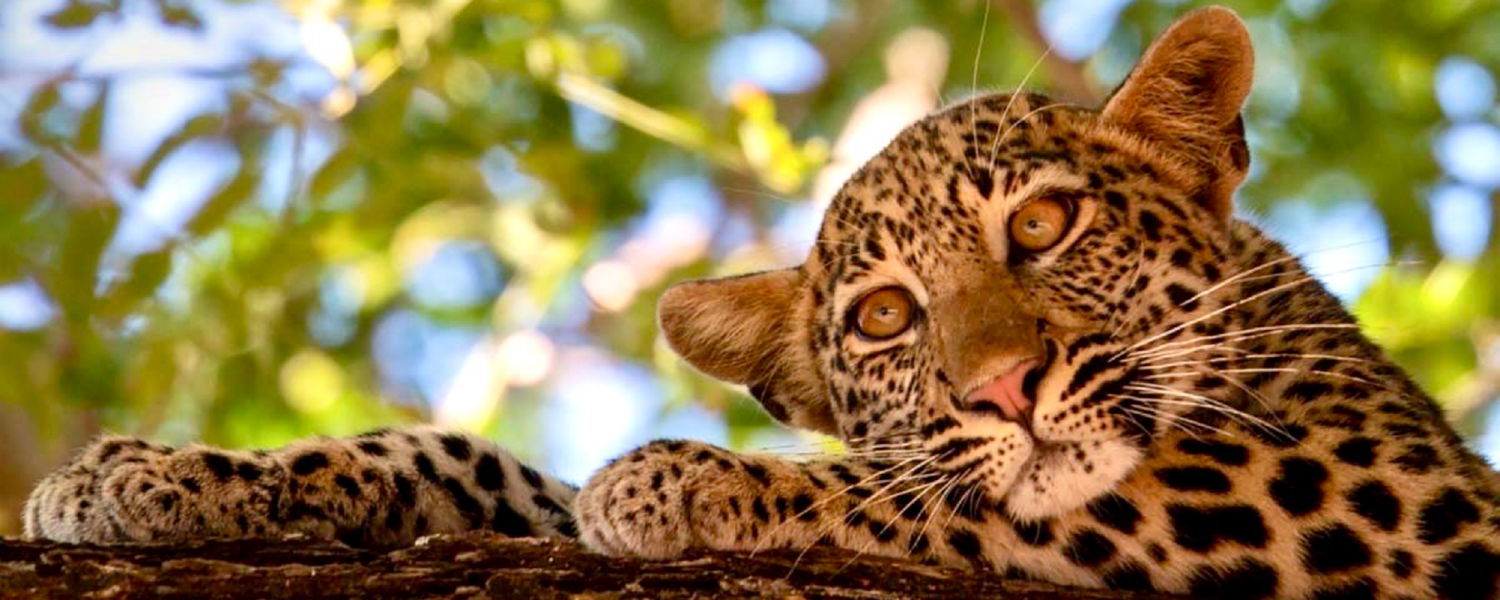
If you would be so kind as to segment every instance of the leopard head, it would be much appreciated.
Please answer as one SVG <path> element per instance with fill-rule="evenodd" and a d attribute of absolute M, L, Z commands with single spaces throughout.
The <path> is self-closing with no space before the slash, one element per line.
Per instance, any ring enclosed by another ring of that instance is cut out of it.
<path fill-rule="evenodd" d="M 784 270 L 679 284 L 662 296 L 660 323 L 670 345 L 698 369 L 723 380 L 744 384 L 774 417 L 788 424 L 838 435 L 853 450 L 919 446 L 921 466 L 950 474 L 1019 518 L 1040 518 L 1078 507 L 1117 484 L 1139 461 L 1151 440 L 1174 419 L 1203 406 L 1157 394 L 1158 402 L 1142 402 L 1142 349 L 1158 353 L 1238 327 L 1254 327 L 1213 288 L 1238 253 L 1231 197 L 1249 168 L 1240 110 L 1250 86 L 1253 55 L 1243 23 L 1228 9 L 1209 8 L 1186 15 L 1152 44 L 1118 91 L 1097 111 L 1026 93 L 984 96 L 951 106 L 910 126 L 845 184 L 828 209 L 815 246 L 804 264 Z"/>

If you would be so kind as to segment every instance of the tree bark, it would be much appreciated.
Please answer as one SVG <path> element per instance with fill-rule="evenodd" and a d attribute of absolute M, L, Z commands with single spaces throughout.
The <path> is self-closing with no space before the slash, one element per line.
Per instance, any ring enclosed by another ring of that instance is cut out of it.
<path fill-rule="evenodd" d="M 703 553 L 672 561 L 647 561 L 594 555 L 575 543 L 541 539 L 507 539 L 487 532 L 427 537 L 415 546 L 387 552 L 305 541 L 203 541 L 177 545 L 82 546 L 0 539 L 0 598 L 223 599 L 256 598 L 666 598 L 866 598 L 991 598 L 1021 600 L 1167 599 L 1160 595 L 1066 588 L 1037 583 L 1001 579 L 995 574 L 966 572 L 822 548 L 800 554 L 782 551 L 752 555 Z"/>

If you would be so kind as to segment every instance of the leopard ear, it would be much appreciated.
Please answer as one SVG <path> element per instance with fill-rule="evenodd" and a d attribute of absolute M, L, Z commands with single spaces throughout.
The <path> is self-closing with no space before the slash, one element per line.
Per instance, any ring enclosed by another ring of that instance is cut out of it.
<path fill-rule="evenodd" d="M 1197 194 L 1203 205 L 1224 219 L 1232 213 L 1232 194 L 1248 172 L 1249 158 L 1240 111 L 1250 90 L 1253 74 L 1253 49 L 1245 25 L 1233 11 L 1222 7 L 1207 7 L 1185 15 L 1152 43 L 1125 81 L 1102 110 L 1103 119 L 1142 135 L 1168 152 L 1187 161 L 1204 176 Z"/>
<path fill-rule="evenodd" d="M 744 384 L 773 417 L 784 423 L 832 434 L 836 427 L 818 365 L 808 342 L 812 332 L 812 301 L 799 267 L 761 273 L 681 283 L 670 287 L 663 295 L 658 306 L 659 323 L 669 345 L 691 365 L 710 376 L 733 383 Z"/>

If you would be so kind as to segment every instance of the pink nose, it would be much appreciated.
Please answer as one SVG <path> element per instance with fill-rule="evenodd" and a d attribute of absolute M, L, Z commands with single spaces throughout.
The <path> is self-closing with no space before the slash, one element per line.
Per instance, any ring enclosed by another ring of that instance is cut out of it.
<path fill-rule="evenodd" d="M 1026 375 L 1037 366 L 1039 361 L 1032 359 L 1021 363 L 1008 372 L 972 391 L 965 397 L 965 405 L 972 407 L 987 403 L 997 406 L 1007 419 L 1017 421 L 1029 410 L 1033 401 L 1023 393 L 1022 388 Z"/>

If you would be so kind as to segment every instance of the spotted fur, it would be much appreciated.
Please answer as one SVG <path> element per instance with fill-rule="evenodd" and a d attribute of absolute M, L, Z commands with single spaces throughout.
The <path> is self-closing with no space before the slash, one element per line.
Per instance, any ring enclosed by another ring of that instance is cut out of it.
<path fill-rule="evenodd" d="M 103 436 L 37 485 L 22 512 L 27 536 L 79 543 L 107 543 L 141 541 L 177 541 L 205 537 L 276 537 L 295 534 L 368 546 L 400 546 L 428 534 L 488 529 L 514 536 L 577 536 L 569 509 L 577 489 L 525 466 L 492 442 L 467 434 L 422 427 L 396 430 L 382 430 L 344 439 L 317 438 L 302 440 L 271 452 L 230 451 L 198 445 L 175 449 L 121 436 Z"/>
<path fill-rule="evenodd" d="M 1279 245 L 1231 214 L 1231 195 L 1249 168 L 1239 111 L 1250 84 L 1251 43 L 1240 20 L 1225 9 L 1204 9 L 1185 17 L 1154 43 L 1111 101 L 1098 111 L 1027 93 L 986 96 L 949 107 L 910 127 L 848 181 L 832 203 L 808 261 L 791 269 L 676 285 L 661 299 L 662 332 L 687 361 L 712 376 L 743 385 L 782 422 L 839 436 L 848 452 L 810 460 L 738 453 L 691 441 L 655 441 L 610 463 L 577 492 L 523 466 L 483 440 L 430 430 L 308 441 L 265 454 L 164 448 L 121 437 L 101 440 L 39 486 L 26 508 L 30 534 L 79 542 L 299 533 L 395 544 L 424 533 L 489 527 L 510 534 L 573 535 L 569 499 L 582 542 L 604 553 L 670 558 L 696 548 L 747 551 L 829 544 L 854 550 L 1081 586 L 1185 592 L 1213 598 L 1500 598 L 1500 485 L 1494 472 L 1463 445 L 1431 398 L 1358 329 L 1356 321 Z M 1005 225 L 1013 214 L 1040 198 L 1064 198 L 1073 213 L 1061 241 L 1042 252 L 1019 249 Z M 853 311 L 865 294 L 884 288 L 902 289 L 914 302 L 912 324 L 897 335 L 875 340 L 856 332 Z M 1017 414 L 974 400 L 973 391 L 1019 371 L 1026 408 Z"/>

